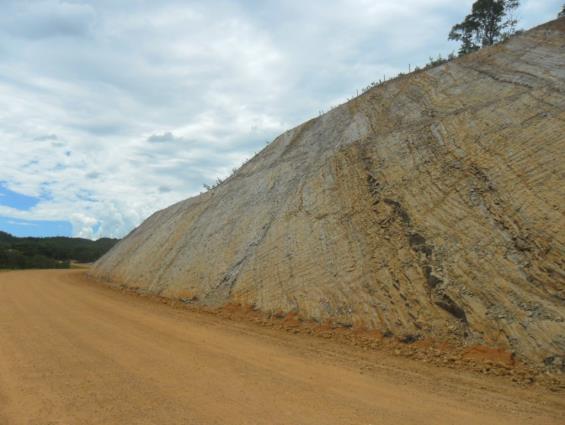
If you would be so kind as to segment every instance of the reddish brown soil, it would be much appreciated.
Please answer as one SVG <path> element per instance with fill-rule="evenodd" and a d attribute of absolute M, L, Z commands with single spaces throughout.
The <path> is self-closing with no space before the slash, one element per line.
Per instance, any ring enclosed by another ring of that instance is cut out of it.
<path fill-rule="evenodd" d="M 81 270 L 64 271 L 33 271 L 0 273 L 0 424 L 308 424 L 560 424 L 565 407 L 562 393 L 537 384 L 523 386 L 511 381 L 512 374 L 505 376 L 484 375 L 461 367 L 441 367 L 404 357 L 402 345 L 380 335 L 338 328 L 331 324 L 315 327 L 293 316 L 267 319 L 252 310 L 231 306 L 216 314 L 207 314 L 162 304 L 148 297 L 131 296 L 87 280 Z M 414 353 L 440 350 L 438 344 L 420 341 L 408 345 Z"/>

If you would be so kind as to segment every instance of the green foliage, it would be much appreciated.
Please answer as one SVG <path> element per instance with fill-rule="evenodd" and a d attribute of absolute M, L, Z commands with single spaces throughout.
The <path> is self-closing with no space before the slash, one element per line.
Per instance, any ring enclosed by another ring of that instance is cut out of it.
<path fill-rule="evenodd" d="M 565 3 L 562 7 L 561 11 L 558 14 L 558 18 L 565 17 Z"/>
<path fill-rule="evenodd" d="M 429 57 L 429 61 L 426 65 L 426 69 L 447 63 L 449 59 L 446 59 L 441 56 L 441 54 L 438 54 L 437 58 Z"/>
<path fill-rule="evenodd" d="M 102 238 L 94 242 L 89 239 L 61 237 L 35 238 L 30 237 L 22 238 L 15 237 L 7 233 L 0 231 L 0 269 L 49 268 L 69 268 L 71 261 L 84 262 L 91 262 L 96 260 L 117 243 L 118 239 Z"/>
<path fill-rule="evenodd" d="M 447 39 L 461 42 L 459 53 L 461 55 L 469 53 L 477 50 L 481 47 L 489 46 L 503 40 L 516 32 L 516 27 L 517 21 L 514 16 L 514 11 L 519 7 L 519 0 L 477 0 L 473 3 L 471 13 L 465 17 L 463 21 L 453 26 Z"/>

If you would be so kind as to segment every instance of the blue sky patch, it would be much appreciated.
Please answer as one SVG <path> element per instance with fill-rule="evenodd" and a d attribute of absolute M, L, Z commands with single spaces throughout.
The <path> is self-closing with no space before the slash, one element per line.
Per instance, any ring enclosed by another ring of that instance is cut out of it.
<path fill-rule="evenodd" d="M 0 182 L 0 205 L 6 206 L 20 210 L 26 211 L 32 208 L 37 205 L 40 199 L 36 197 L 25 195 L 11 190 L 6 188 L 2 182 Z"/>
<path fill-rule="evenodd" d="M 70 222 L 64 221 L 29 220 L 18 219 L 0 216 L 0 230 L 11 234 L 15 236 L 23 237 L 28 236 L 40 237 L 55 236 L 72 236 L 72 226 Z"/>

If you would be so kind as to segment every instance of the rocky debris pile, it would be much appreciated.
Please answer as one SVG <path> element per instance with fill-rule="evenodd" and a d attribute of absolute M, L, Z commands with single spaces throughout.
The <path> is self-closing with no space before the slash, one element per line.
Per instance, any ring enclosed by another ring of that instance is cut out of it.
<path fill-rule="evenodd" d="M 192 304 L 217 308 L 233 303 L 269 314 L 288 314 L 320 324 L 331 322 L 342 328 L 376 330 L 389 339 L 406 339 L 406 346 L 415 346 L 419 340 L 457 341 L 465 346 L 497 347 L 514 354 L 517 360 L 560 371 L 565 350 L 564 194 L 565 157 L 565 19 L 559 19 L 463 58 L 380 85 L 347 103 L 280 136 L 223 183 L 208 192 L 155 213 L 98 262 L 91 272 L 94 277 L 173 299 L 183 299 Z"/>

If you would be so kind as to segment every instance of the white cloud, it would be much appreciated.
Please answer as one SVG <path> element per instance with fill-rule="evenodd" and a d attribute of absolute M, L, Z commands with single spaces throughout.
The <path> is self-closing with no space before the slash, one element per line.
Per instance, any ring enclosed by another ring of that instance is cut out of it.
<path fill-rule="evenodd" d="M 70 220 L 75 234 L 83 237 L 122 236 L 156 210 L 201 191 L 202 185 L 226 174 L 279 133 L 346 99 L 369 82 L 407 70 L 409 64 L 423 64 L 430 55 L 447 54 L 457 47 L 445 41 L 450 26 L 462 18 L 473 1 L 421 0 L 254 1 L 159 2 L 141 1 L 19 1 L 4 1 L 0 24 L 0 179 L 9 189 L 42 198 L 36 206 L 25 212 L 0 205 L 0 215 L 26 220 Z M 553 1 L 525 1 L 529 26 L 547 18 L 552 7 L 556 13 L 560 5 Z"/>

